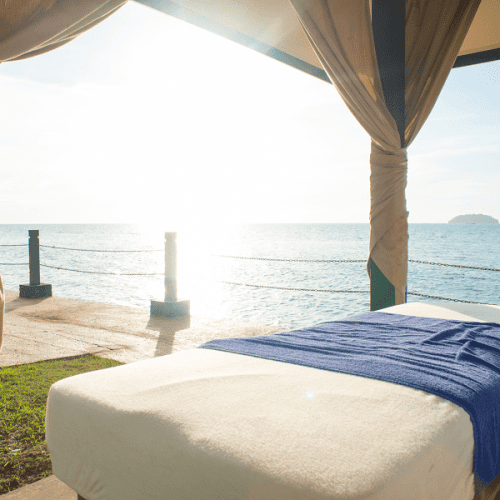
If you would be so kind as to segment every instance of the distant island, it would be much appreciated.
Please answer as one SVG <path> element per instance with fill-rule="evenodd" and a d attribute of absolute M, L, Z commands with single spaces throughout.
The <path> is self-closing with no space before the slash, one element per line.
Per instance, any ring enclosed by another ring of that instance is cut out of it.
<path fill-rule="evenodd" d="M 450 220 L 449 223 L 455 223 L 474 224 L 495 223 L 499 223 L 498 220 L 490 216 L 479 214 L 467 214 L 463 215 L 457 216 Z"/>

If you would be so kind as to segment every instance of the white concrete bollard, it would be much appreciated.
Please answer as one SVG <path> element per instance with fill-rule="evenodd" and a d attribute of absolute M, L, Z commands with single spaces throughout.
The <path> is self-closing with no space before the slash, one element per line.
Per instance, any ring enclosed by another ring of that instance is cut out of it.
<path fill-rule="evenodd" d="M 178 300 L 177 295 L 177 260 L 176 233 L 166 232 L 165 235 L 165 292 L 164 301 L 151 301 L 150 315 L 154 316 L 177 317 L 190 315 L 190 300 Z"/>
<path fill-rule="evenodd" d="M 176 270 L 177 262 L 176 233 L 165 233 L 165 301 L 177 301 L 177 274 Z"/>

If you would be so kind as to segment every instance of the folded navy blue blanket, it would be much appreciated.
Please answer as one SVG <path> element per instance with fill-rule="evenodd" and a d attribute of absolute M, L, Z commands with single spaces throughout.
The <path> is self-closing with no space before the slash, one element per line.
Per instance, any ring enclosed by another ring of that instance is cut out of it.
<path fill-rule="evenodd" d="M 325 323 L 306 329 L 266 336 L 213 340 L 200 347 L 221 350 L 377 379 L 415 388 L 440 396 L 462 407 L 470 416 L 474 432 L 474 466 L 476 494 L 480 493 L 500 472 L 500 324 L 456 321 L 408 316 L 378 312 L 372 312 L 357 316 L 348 320 Z"/>

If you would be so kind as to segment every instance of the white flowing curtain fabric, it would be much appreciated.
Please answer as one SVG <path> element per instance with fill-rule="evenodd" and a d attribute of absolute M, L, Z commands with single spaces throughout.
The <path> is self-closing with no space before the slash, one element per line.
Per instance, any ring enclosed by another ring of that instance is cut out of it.
<path fill-rule="evenodd" d="M 0 0 L 0 62 L 18 60 L 37 55 L 54 49 L 70 41 L 79 35 L 97 24 L 113 13 L 128 0 Z"/>
<path fill-rule="evenodd" d="M 124 4 L 128 0 L 0 0 L 0 62 L 19 60 L 47 52 L 67 43 L 106 18 Z M 5 296 L 0 276 L 0 350 L 2 346 Z"/>
<path fill-rule="evenodd" d="M 404 303 L 407 277 L 407 251 L 408 233 L 405 191 L 407 175 L 407 148 L 416 136 L 432 109 L 458 54 L 481 0 L 406 0 L 405 45 L 405 133 L 403 149 L 396 123 L 386 106 L 379 74 L 372 29 L 370 0 L 290 0 L 307 35 L 326 72 L 353 114 L 372 139 L 371 162 L 370 257 L 395 288 L 397 304 Z"/>

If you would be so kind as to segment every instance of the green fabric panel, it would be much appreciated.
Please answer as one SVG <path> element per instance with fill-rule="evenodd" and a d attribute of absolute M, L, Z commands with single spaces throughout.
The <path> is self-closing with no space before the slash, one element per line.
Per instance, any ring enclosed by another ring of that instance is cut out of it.
<path fill-rule="evenodd" d="M 395 305 L 395 291 L 394 287 L 370 258 L 370 310 L 374 311 Z"/>

